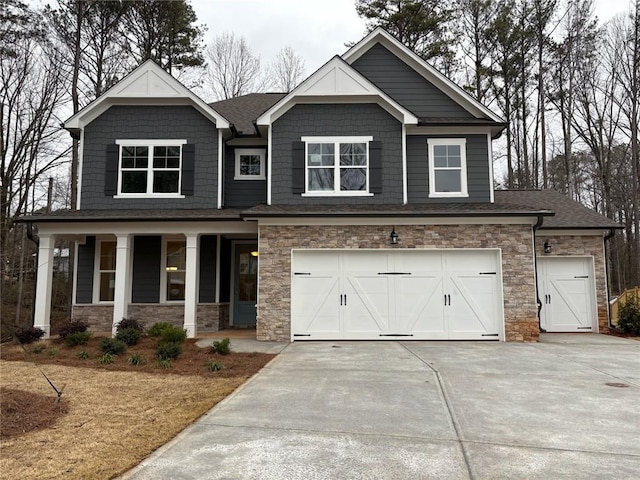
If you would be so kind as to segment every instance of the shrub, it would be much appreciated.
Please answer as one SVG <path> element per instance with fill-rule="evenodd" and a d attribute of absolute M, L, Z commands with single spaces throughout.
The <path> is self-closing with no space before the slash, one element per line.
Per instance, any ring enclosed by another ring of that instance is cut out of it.
<path fill-rule="evenodd" d="M 156 356 L 158 360 L 169 360 L 174 359 L 178 357 L 182 351 L 182 346 L 180 343 L 172 342 L 160 342 L 157 347 L 156 352 Z"/>
<path fill-rule="evenodd" d="M 44 343 L 40 343 L 40 344 L 34 346 L 32 350 L 32 353 L 36 354 L 40 354 L 41 353 L 46 349 L 46 345 Z"/>
<path fill-rule="evenodd" d="M 145 359 L 139 354 L 138 353 L 131 355 L 128 360 L 129 365 L 138 366 L 142 365 L 145 363 Z"/>
<path fill-rule="evenodd" d="M 230 353 L 231 349 L 230 344 L 230 338 L 225 338 L 220 341 L 214 341 L 210 348 L 212 353 L 218 353 L 222 355 L 226 355 Z"/>
<path fill-rule="evenodd" d="M 104 338 L 100 343 L 100 348 L 103 353 L 109 353 L 107 354 L 117 355 L 122 353 L 126 350 L 127 346 L 124 342 L 115 338 Z"/>
<path fill-rule="evenodd" d="M 85 360 L 89 358 L 90 356 L 88 352 L 84 350 L 82 350 L 76 354 L 76 356 L 78 359 Z"/>
<path fill-rule="evenodd" d="M 61 339 L 64 339 L 70 335 L 76 333 L 82 332 L 86 332 L 88 328 L 88 324 L 81 321 L 74 321 L 64 324 L 59 330 L 59 335 Z"/>
<path fill-rule="evenodd" d="M 640 335 L 640 305 L 636 297 L 629 297 L 624 304 L 620 307 L 618 315 L 618 327 L 626 333 Z"/>
<path fill-rule="evenodd" d="M 132 327 L 122 328 L 122 330 L 119 326 L 116 334 L 115 338 L 123 342 L 127 345 L 130 346 L 137 344 L 142 334 L 142 331 Z"/>
<path fill-rule="evenodd" d="M 110 353 L 104 353 L 103 355 L 98 358 L 98 363 L 103 364 L 111 364 L 115 361 L 116 356 Z"/>
<path fill-rule="evenodd" d="M 14 336 L 20 343 L 25 344 L 29 344 L 34 342 L 38 340 L 44 336 L 45 331 L 39 328 L 35 327 L 27 327 L 25 328 L 20 328 L 14 332 Z"/>
<path fill-rule="evenodd" d="M 64 337 L 64 344 L 70 347 L 87 344 L 92 335 L 90 332 L 83 331 L 85 332 L 74 332 Z"/>
<path fill-rule="evenodd" d="M 116 327 L 118 332 L 122 330 L 129 329 L 135 329 L 141 333 L 145 330 L 144 329 L 143 325 L 138 322 L 137 320 L 133 319 L 123 319 L 118 323 Z"/>
<path fill-rule="evenodd" d="M 49 356 L 51 356 L 53 357 L 57 355 L 59 351 L 60 350 L 56 347 L 50 347 L 47 352 Z"/>
<path fill-rule="evenodd" d="M 171 325 L 163 329 L 160 339 L 160 343 L 173 343 L 182 344 L 186 340 L 187 336 L 186 330 Z"/>
<path fill-rule="evenodd" d="M 161 337 L 164 330 L 168 328 L 173 328 L 173 325 L 169 323 L 165 322 L 158 322 L 151 326 L 151 327 L 148 331 L 148 335 L 152 337 Z"/>
<path fill-rule="evenodd" d="M 220 363 L 213 361 L 211 361 L 206 364 L 207 371 L 219 371 L 223 369 L 224 369 L 224 365 Z"/>
<path fill-rule="evenodd" d="M 172 364 L 171 359 L 159 359 L 157 363 L 161 368 L 166 368 L 164 369 L 170 368 Z"/>

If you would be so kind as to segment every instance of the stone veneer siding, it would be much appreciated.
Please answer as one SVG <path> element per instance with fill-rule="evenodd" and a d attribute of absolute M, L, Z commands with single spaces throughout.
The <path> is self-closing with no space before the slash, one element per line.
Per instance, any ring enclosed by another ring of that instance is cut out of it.
<path fill-rule="evenodd" d="M 507 341 L 537 341 L 539 337 L 539 325 L 537 315 L 533 252 L 532 227 L 527 225 L 403 225 L 398 221 L 396 228 L 400 238 L 396 248 L 500 248 L 502 252 L 502 263 L 505 333 Z M 291 341 L 290 319 L 291 253 L 292 248 L 332 248 L 341 249 L 374 248 L 389 249 L 389 226 L 372 225 L 358 226 L 349 225 L 343 226 L 322 225 L 316 226 L 271 226 L 259 225 L 259 297 L 257 323 L 257 339 L 268 341 Z"/>
<path fill-rule="evenodd" d="M 606 279 L 606 273 L 603 236 L 594 235 L 576 236 L 546 234 L 543 230 L 536 238 L 536 244 L 537 256 L 545 258 L 556 256 L 592 256 L 594 261 L 596 298 L 599 333 L 607 333 L 609 330 L 609 320 L 608 291 Z M 545 254 L 543 245 L 545 240 L 549 240 L 552 246 L 552 254 Z"/>
<path fill-rule="evenodd" d="M 146 329 L 158 322 L 166 322 L 183 328 L 184 320 L 184 306 L 180 304 L 130 304 L 128 308 L 128 317 L 140 321 Z M 74 305 L 72 316 L 73 320 L 89 323 L 89 330 L 95 332 L 110 332 L 112 329 L 113 305 L 94 305 Z M 197 320 L 197 333 L 217 331 L 229 326 L 229 303 L 222 304 L 198 304 L 196 316 Z"/>

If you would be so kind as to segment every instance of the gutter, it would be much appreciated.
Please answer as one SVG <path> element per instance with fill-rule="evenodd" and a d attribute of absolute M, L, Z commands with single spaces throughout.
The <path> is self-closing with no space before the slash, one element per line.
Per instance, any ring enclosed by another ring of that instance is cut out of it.
<path fill-rule="evenodd" d="M 536 223 L 532 228 L 533 236 L 533 247 L 534 271 L 535 277 L 536 295 L 537 311 L 539 330 L 542 334 L 546 332 L 541 326 L 541 315 L 542 303 L 539 297 L 538 270 L 537 259 L 536 236 L 536 231 L 542 226 L 544 217 L 542 215 L 538 215 L 538 219 Z"/>
<path fill-rule="evenodd" d="M 33 222 L 28 222 L 26 231 L 27 237 L 30 240 L 35 244 L 36 248 L 36 266 L 40 265 L 39 264 L 39 238 L 37 234 L 37 226 L 34 226 Z M 34 324 L 35 320 L 36 295 L 37 281 L 37 268 L 35 273 L 34 271 L 35 278 L 34 285 L 34 289 L 32 297 L 32 325 Z"/>

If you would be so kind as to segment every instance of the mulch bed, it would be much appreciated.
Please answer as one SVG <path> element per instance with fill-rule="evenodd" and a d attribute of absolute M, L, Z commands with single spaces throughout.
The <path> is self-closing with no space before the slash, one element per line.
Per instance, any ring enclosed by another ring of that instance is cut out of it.
<path fill-rule="evenodd" d="M 103 337 L 93 337 L 87 344 L 74 347 L 68 347 L 58 339 L 45 340 L 22 347 L 11 343 L 3 344 L 0 350 L 0 358 L 9 361 L 27 361 L 39 364 L 53 364 L 83 368 L 90 368 L 119 371 L 142 372 L 158 374 L 193 375 L 211 378 L 227 378 L 251 375 L 271 360 L 275 354 L 233 352 L 233 339 L 231 343 L 231 353 L 227 355 L 213 354 L 208 349 L 195 346 L 195 339 L 188 339 L 183 345 L 183 350 L 179 357 L 171 361 L 171 366 L 167 368 L 160 366 L 156 359 L 157 338 L 143 337 L 137 345 L 131 346 L 122 354 L 117 356 L 112 364 L 100 364 L 97 359 L 103 354 L 98 345 Z M 144 360 L 144 364 L 135 366 L 128 363 L 129 358 L 134 354 L 139 354 Z M 208 371 L 206 364 L 213 361 L 223 364 L 224 368 L 218 371 Z M 77 355 L 84 350 L 89 357 L 81 360 Z"/>
<path fill-rule="evenodd" d="M 0 441 L 26 433 L 51 427 L 55 424 L 58 419 L 68 413 L 69 409 L 65 398 L 59 401 L 55 393 L 51 396 L 40 395 L 35 393 L 0 387 L 0 413 L 2 420 L 0 424 Z"/>

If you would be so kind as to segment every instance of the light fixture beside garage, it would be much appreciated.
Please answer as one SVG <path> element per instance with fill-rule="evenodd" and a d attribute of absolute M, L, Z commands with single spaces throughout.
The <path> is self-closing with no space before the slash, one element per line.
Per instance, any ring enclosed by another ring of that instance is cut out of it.
<path fill-rule="evenodd" d="M 259 251 L 258 250 L 254 250 L 250 252 L 251 256 L 256 257 L 260 256 L 259 255 Z"/>
<path fill-rule="evenodd" d="M 390 234 L 390 244 L 395 245 L 398 243 L 398 235 L 395 230 L 395 225 L 392 229 L 392 231 Z"/>
<path fill-rule="evenodd" d="M 552 247 L 550 242 L 548 239 L 544 242 L 543 246 L 545 255 L 546 254 L 550 254 L 552 251 Z"/>

